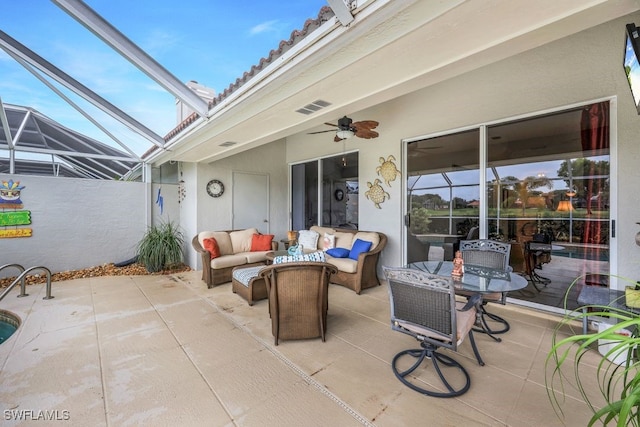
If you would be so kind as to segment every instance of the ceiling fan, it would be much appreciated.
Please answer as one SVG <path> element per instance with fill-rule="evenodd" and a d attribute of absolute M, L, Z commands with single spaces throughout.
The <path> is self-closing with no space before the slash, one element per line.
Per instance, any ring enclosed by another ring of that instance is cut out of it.
<path fill-rule="evenodd" d="M 332 126 L 336 128 L 328 130 L 308 133 L 311 134 L 315 134 L 329 132 L 337 132 L 334 141 L 337 142 L 341 141 L 355 135 L 357 137 L 367 139 L 375 138 L 379 136 L 378 132 L 371 130 L 377 127 L 379 123 L 376 121 L 369 120 L 353 122 L 351 118 L 345 116 L 339 120 L 337 125 L 330 123 L 325 123 L 325 125 Z"/>

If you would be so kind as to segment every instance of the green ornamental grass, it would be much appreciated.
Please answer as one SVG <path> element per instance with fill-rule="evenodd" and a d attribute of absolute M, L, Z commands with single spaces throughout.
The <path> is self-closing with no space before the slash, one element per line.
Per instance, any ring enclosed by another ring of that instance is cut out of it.
<path fill-rule="evenodd" d="M 552 338 L 552 347 L 546 358 L 546 387 L 553 408 L 563 421 L 566 415 L 563 410 L 563 405 L 566 401 L 565 390 L 571 387 L 579 392 L 592 413 L 588 427 L 600 425 L 623 427 L 630 426 L 640 426 L 640 360 L 638 356 L 640 321 L 640 316 L 630 311 L 606 306 L 591 305 L 587 314 L 577 310 L 569 312 L 554 331 Z M 568 337 L 564 332 L 571 323 L 587 315 L 591 317 L 609 318 L 612 326 L 599 332 L 585 335 L 571 333 Z M 615 344 L 598 363 L 594 378 L 581 369 L 583 358 L 588 352 L 597 351 L 599 340 L 613 340 Z M 625 363 L 619 365 L 610 361 L 607 357 L 619 354 L 627 355 Z M 621 328 L 631 331 L 631 335 L 622 335 L 617 333 Z M 634 281 L 619 277 L 617 277 L 636 286 Z M 595 381 L 597 391 L 592 389 Z M 570 286 L 575 285 L 579 277 Z"/>
<path fill-rule="evenodd" d="M 170 221 L 150 226 L 143 237 L 138 244 L 137 249 L 138 262 L 144 265 L 149 272 L 158 272 L 164 270 L 168 270 L 178 266 L 183 263 L 183 250 L 184 238 L 180 228 Z"/>

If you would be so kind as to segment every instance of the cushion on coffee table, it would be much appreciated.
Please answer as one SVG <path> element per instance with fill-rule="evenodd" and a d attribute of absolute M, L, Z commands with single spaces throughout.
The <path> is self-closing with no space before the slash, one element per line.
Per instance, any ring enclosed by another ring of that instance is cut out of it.
<path fill-rule="evenodd" d="M 243 298 L 252 306 L 255 300 L 256 301 L 268 298 L 266 287 L 265 279 L 258 276 L 258 272 L 266 266 L 262 265 L 259 265 L 244 268 L 238 267 L 232 271 L 232 291 Z"/>
<path fill-rule="evenodd" d="M 259 271 L 265 266 L 254 266 L 256 267 L 238 268 L 234 269 L 232 273 L 232 278 L 236 280 L 245 286 L 248 287 L 251 280 L 257 277 Z"/>

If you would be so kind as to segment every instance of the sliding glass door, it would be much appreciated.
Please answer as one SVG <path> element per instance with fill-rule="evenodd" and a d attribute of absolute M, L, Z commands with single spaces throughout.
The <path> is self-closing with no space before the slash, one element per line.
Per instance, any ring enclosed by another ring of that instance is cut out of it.
<path fill-rule="evenodd" d="M 487 180 L 488 230 L 491 237 L 512 243 L 512 267 L 534 282 L 527 292 L 515 293 L 512 297 L 552 306 L 562 307 L 567 288 L 575 279 L 579 278 L 569 294 L 570 309 L 577 306 L 577 294 L 582 286 L 607 286 L 609 269 L 610 203 L 610 159 L 609 102 L 602 102 L 557 113 L 487 127 Z"/>
<path fill-rule="evenodd" d="M 473 130 L 411 142 L 407 146 L 407 212 L 405 220 L 407 241 L 407 262 L 413 262 L 428 259 L 450 259 L 454 255 L 445 249 L 468 234 L 470 230 L 478 225 L 480 200 L 479 161 L 479 129 Z"/>
<path fill-rule="evenodd" d="M 314 225 L 318 225 L 336 228 L 358 228 L 358 152 L 353 152 L 293 165 L 291 167 L 291 208 L 292 230 L 299 230 L 308 229 Z"/>
<path fill-rule="evenodd" d="M 512 243 L 511 267 L 533 281 L 527 289 L 508 296 L 554 307 L 562 307 L 567 288 L 578 278 L 569 295 L 569 309 L 577 306 L 577 293 L 582 286 L 608 286 L 610 219 L 610 155 L 609 102 L 600 102 L 581 107 L 525 119 L 483 126 L 471 130 L 408 142 L 406 148 L 407 174 L 406 259 L 411 262 L 427 256 L 431 259 L 448 259 L 447 249 L 466 237 L 473 226 L 480 225 L 481 237 Z M 425 256 L 424 246 L 429 246 Z"/>

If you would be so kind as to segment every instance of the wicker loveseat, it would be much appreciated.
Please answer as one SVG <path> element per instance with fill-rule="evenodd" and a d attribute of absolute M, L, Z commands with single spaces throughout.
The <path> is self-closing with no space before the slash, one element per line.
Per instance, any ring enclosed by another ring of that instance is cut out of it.
<path fill-rule="evenodd" d="M 232 268 L 240 266 L 248 266 L 266 265 L 266 253 L 278 250 L 278 242 L 272 240 L 270 250 L 251 251 L 254 234 L 261 235 L 255 227 L 243 230 L 219 231 L 202 231 L 192 238 L 192 246 L 201 257 L 203 274 L 201 279 L 206 282 L 209 288 L 232 281 Z M 209 251 L 205 249 L 204 239 L 214 238 L 219 249 L 221 255 L 212 259 Z"/>
<path fill-rule="evenodd" d="M 330 253 L 326 253 L 326 262 L 333 265 L 339 270 L 331 276 L 331 283 L 342 285 L 360 294 L 362 290 L 380 285 L 377 273 L 377 266 L 380 254 L 386 245 L 387 241 L 386 235 L 379 232 L 312 226 L 309 230 L 317 232 L 319 236 L 315 248 L 303 245 L 303 250 L 307 252 L 325 249 L 324 240 L 325 235 L 334 236 L 334 246 L 340 248 L 351 249 L 355 241 L 359 239 L 373 243 L 368 251 L 359 254 L 356 261 L 347 257 L 343 258 L 332 257 Z"/>

